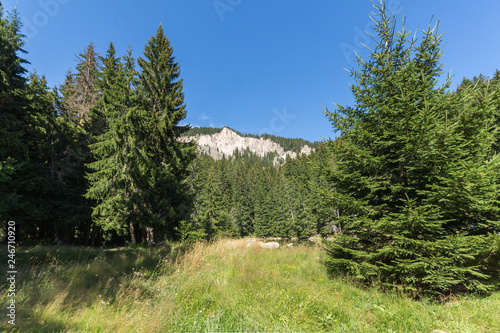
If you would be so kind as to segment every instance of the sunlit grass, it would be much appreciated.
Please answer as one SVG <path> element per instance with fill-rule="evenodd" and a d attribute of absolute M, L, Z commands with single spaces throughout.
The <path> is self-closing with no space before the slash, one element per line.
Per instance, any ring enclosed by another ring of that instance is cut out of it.
<path fill-rule="evenodd" d="M 179 332 L 183 331 L 218 332 L 308 332 L 312 331 L 345 332 L 494 332 L 500 331 L 500 297 L 498 293 L 486 298 L 458 298 L 444 304 L 413 300 L 397 293 L 383 293 L 373 288 L 360 288 L 341 276 L 328 277 L 322 264 L 323 254 L 321 248 L 301 246 L 271 250 L 246 246 L 247 240 L 223 240 L 210 244 L 196 244 L 185 253 L 185 247 L 180 245 L 147 248 L 107 250 L 47 247 L 39 247 L 20 251 L 20 258 L 24 264 L 18 275 L 17 313 L 16 328 L 21 332 Z M 2 284 L 2 306 L 8 300 L 5 291 L 6 284 Z M 1 328 L 11 329 L 4 320 Z"/>

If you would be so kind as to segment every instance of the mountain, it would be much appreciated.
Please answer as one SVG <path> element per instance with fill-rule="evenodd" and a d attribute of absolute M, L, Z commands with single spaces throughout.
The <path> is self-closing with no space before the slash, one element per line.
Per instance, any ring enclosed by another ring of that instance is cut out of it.
<path fill-rule="evenodd" d="M 284 138 L 268 135 L 257 136 L 249 134 L 242 134 L 227 127 L 221 129 L 213 128 L 195 128 L 188 132 L 178 140 L 185 142 L 193 140 L 197 142 L 199 151 L 210 156 L 216 160 L 227 158 L 238 155 L 241 156 L 250 156 L 254 155 L 261 158 L 268 157 L 273 158 L 273 165 L 277 165 L 281 164 L 285 161 L 287 156 L 294 158 L 299 154 L 304 154 L 309 155 L 319 143 L 313 143 L 300 139 L 292 139 Z M 284 146 L 288 146 L 286 150 Z"/>

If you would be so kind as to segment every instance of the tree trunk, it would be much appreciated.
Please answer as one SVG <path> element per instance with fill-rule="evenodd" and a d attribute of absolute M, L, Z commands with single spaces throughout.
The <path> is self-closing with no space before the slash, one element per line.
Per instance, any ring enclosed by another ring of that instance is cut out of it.
<path fill-rule="evenodd" d="M 129 226 L 130 231 L 131 241 L 132 244 L 136 244 L 135 229 L 132 221 L 130 221 Z"/>

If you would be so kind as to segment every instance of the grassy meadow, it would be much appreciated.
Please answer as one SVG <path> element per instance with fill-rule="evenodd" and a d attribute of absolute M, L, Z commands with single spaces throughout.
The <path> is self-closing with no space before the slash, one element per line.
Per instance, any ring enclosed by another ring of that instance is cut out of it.
<path fill-rule="evenodd" d="M 341 276 L 328 277 L 322 263 L 324 253 L 320 247 L 300 246 L 272 250 L 246 246 L 249 241 L 243 240 L 221 240 L 214 243 L 199 243 L 189 247 L 177 244 L 148 248 L 90 249 L 71 247 L 42 246 L 18 248 L 17 260 L 16 329 L 12 329 L 4 318 L 0 324 L 0 331 L 39 332 L 322 332 L 500 332 L 500 293 L 486 297 L 461 297 L 442 303 L 416 301 L 395 292 L 383 293 L 374 288 L 361 288 Z M 2 282 L 1 304 L 4 314 L 7 302 L 6 282 Z"/>

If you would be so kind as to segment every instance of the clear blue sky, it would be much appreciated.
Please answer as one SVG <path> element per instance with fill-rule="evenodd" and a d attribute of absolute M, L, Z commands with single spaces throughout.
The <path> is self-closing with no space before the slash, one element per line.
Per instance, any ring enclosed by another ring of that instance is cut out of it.
<path fill-rule="evenodd" d="M 174 55 L 181 66 L 189 123 L 199 126 L 229 126 L 243 132 L 258 134 L 264 132 L 286 137 L 299 137 L 314 141 L 334 136 L 330 124 L 323 113 L 321 106 L 332 108 L 332 102 L 350 106 L 354 103 L 348 84 L 353 82 L 344 68 L 352 68 L 355 64 L 348 52 L 350 48 L 362 48 L 358 43 L 364 39 L 362 32 L 370 21 L 368 15 L 373 9 L 369 0 L 214 0 L 147 0 L 143 1 L 121 0 L 18 0 L 18 8 L 25 25 L 27 58 L 31 63 L 29 70 L 35 69 L 46 76 L 51 86 L 62 84 L 67 70 L 75 66 L 75 54 L 82 52 L 91 41 L 95 44 L 99 53 L 104 54 L 110 41 L 114 41 L 119 53 L 123 54 L 128 45 L 132 45 L 136 57 L 141 55 L 145 44 L 161 23 L 174 48 Z M 440 31 L 444 33 L 444 55 L 445 71 L 452 73 L 454 87 L 465 77 L 472 77 L 479 74 L 492 75 L 500 65 L 500 0 L 467 1 L 459 0 L 387 0 L 388 8 L 398 7 L 397 16 L 400 23 L 402 13 L 406 16 L 408 30 L 425 29 L 433 16 L 440 21 Z M 3 0 L 6 11 L 14 8 L 15 0 Z M 374 42 L 365 40 L 372 47 Z"/>

